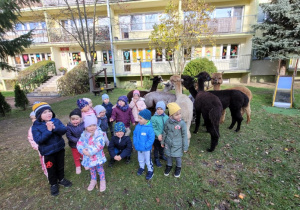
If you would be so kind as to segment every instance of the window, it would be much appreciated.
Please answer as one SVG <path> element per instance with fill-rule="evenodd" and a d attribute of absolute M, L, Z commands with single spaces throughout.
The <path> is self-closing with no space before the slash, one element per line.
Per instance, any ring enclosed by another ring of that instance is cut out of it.
<path fill-rule="evenodd" d="M 145 15 L 145 29 L 148 30 L 152 30 L 154 25 L 154 24 L 158 22 L 158 14 L 147 14 L 149 15 Z"/>
<path fill-rule="evenodd" d="M 163 60 L 162 55 L 162 49 L 160 48 L 161 49 L 156 49 L 155 52 L 155 61 L 157 62 L 161 62 Z"/>
<path fill-rule="evenodd" d="M 144 62 L 151 62 L 153 57 L 152 50 L 148 49 L 145 49 L 146 59 Z"/>
<path fill-rule="evenodd" d="M 126 16 L 120 16 L 119 18 L 119 22 L 122 35 L 122 38 L 127 38 L 128 36 L 129 29 L 133 30 L 131 31 L 148 30 L 152 30 L 154 25 L 155 24 L 159 22 L 159 15 L 158 13 L 155 13 L 151 14 L 141 14 Z"/>
<path fill-rule="evenodd" d="M 15 58 L 15 62 L 16 66 L 22 66 L 22 64 L 20 56 L 16 56 Z"/>
<path fill-rule="evenodd" d="M 205 46 L 205 57 L 209 59 L 211 59 L 213 55 L 213 47 L 211 46 Z"/>
<path fill-rule="evenodd" d="M 260 23 L 264 22 L 267 18 L 267 16 L 264 12 L 261 6 L 258 7 L 257 22 Z"/>
<path fill-rule="evenodd" d="M 124 63 L 130 63 L 131 62 L 130 55 L 130 50 L 123 50 L 123 55 Z"/>
<path fill-rule="evenodd" d="M 143 30 L 143 16 L 141 15 L 131 15 L 131 20 L 130 22 L 131 26 L 131 30 Z"/>
<path fill-rule="evenodd" d="M 91 57 L 93 58 L 95 65 L 97 62 L 97 52 L 91 52 Z"/>
<path fill-rule="evenodd" d="M 47 56 L 47 60 L 52 60 L 51 57 L 51 53 L 48 53 Z"/>
<path fill-rule="evenodd" d="M 24 54 L 22 55 L 24 66 L 30 66 L 29 54 L 28 56 L 28 54 Z"/>
<path fill-rule="evenodd" d="M 171 50 L 166 49 L 166 61 L 172 61 L 173 59 L 173 54 Z"/>
<path fill-rule="evenodd" d="M 227 55 L 227 46 L 222 46 L 222 59 L 226 59 Z"/>
<path fill-rule="evenodd" d="M 238 52 L 238 45 L 231 45 L 230 48 L 230 58 L 237 58 Z"/>
<path fill-rule="evenodd" d="M 215 18 L 227 17 L 231 17 L 232 13 L 232 8 L 216 8 L 215 13 Z"/>
<path fill-rule="evenodd" d="M 105 51 L 101 52 L 103 53 L 103 60 L 104 64 L 108 64 L 109 61 L 109 64 L 112 64 L 112 55 L 110 49 L 109 51 Z"/>
<path fill-rule="evenodd" d="M 197 58 L 201 58 L 202 56 L 202 47 L 196 47 L 194 50 L 194 57 Z"/>

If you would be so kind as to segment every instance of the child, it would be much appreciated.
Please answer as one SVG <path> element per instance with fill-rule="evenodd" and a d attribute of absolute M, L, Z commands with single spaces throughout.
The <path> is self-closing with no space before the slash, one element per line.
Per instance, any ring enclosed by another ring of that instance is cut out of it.
<path fill-rule="evenodd" d="M 110 153 L 111 158 L 109 166 L 112 167 L 113 163 L 114 165 L 115 160 L 119 161 L 125 158 L 126 158 L 126 161 L 127 165 L 130 161 L 130 158 L 132 150 L 132 144 L 131 140 L 129 136 L 124 136 L 124 135 L 126 131 L 124 123 L 120 122 L 119 122 L 114 125 L 115 136 L 112 137 L 110 143 L 108 147 L 109 155 Z"/>
<path fill-rule="evenodd" d="M 140 96 L 140 92 L 138 90 L 134 90 L 133 92 L 133 96 L 132 100 L 129 105 L 129 106 L 132 110 L 132 113 L 134 117 L 136 125 L 138 122 L 138 114 L 141 110 L 146 109 L 146 105 L 143 98 L 141 97 Z"/>
<path fill-rule="evenodd" d="M 117 122 L 123 122 L 125 126 L 126 130 L 125 136 L 129 136 L 131 132 L 130 127 L 130 120 L 134 126 L 135 124 L 131 109 L 127 103 L 128 103 L 128 98 L 125 96 L 120 96 L 118 99 L 116 107 L 113 109 L 111 119 L 110 117 L 110 122 L 116 121 Z"/>
<path fill-rule="evenodd" d="M 83 98 L 83 100 L 87 101 L 90 107 L 90 109 L 92 109 L 96 116 L 96 113 L 93 107 L 93 104 L 91 99 L 89 98 Z"/>
<path fill-rule="evenodd" d="M 107 119 L 109 119 L 111 118 L 112 110 L 113 105 L 111 104 L 109 100 L 109 96 L 107 94 L 103 94 L 102 97 L 103 104 L 102 105 L 106 110 L 106 115 Z M 108 126 L 110 130 L 111 134 L 111 138 L 112 137 L 114 136 L 113 129 L 113 122 L 111 122 L 108 120 Z"/>
<path fill-rule="evenodd" d="M 151 119 L 151 123 L 152 123 L 155 135 L 154 148 L 154 161 L 157 167 L 162 167 L 161 163 L 160 162 L 158 154 L 159 156 L 160 154 L 160 158 L 164 160 L 167 160 L 164 154 L 163 148 L 161 146 L 162 136 L 165 122 L 166 122 L 169 117 L 164 113 L 166 108 L 164 101 L 158 101 L 156 105 L 156 111 L 154 115 L 153 115 Z"/>
<path fill-rule="evenodd" d="M 170 117 L 166 122 L 164 128 L 163 135 L 163 139 L 161 142 L 162 147 L 164 147 L 164 151 L 167 156 L 167 163 L 166 168 L 164 174 L 166 176 L 168 176 L 171 170 L 172 166 L 172 158 L 176 158 L 176 166 L 174 176 L 178 178 L 179 177 L 180 177 L 182 163 L 181 158 L 183 156 L 183 152 L 187 152 L 188 148 L 187 131 L 186 124 L 181 118 L 181 109 L 177 103 L 173 102 L 167 105 L 169 112 Z"/>
<path fill-rule="evenodd" d="M 81 115 L 81 111 L 79 108 L 75 108 L 69 115 L 70 121 L 67 125 L 67 130 L 66 134 L 68 141 L 69 145 L 71 148 L 74 161 L 76 169 L 76 174 L 80 174 L 81 172 L 81 165 L 80 160 L 82 157 L 82 156 L 78 151 L 76 146 L 79 139 L 81 135 L 84 130 L 84 123 L 82 122 Z"/>
<path fill-rule="evenodd" d="M 32 132 L 34 141 L 38 144 L 38 148 L 41 155 L 43 155 L 47 170 L 48 174 L 48 180 L 50 184 L 51 195 L 56 196 L 59 194 L 58 184 L 62 185 L 65 187 L 69 187 L 73 184 L 71 182 L 64 178 L 64 173 L 65 143 L 62 137 L 66 132 L 66 128 L 59 119 L 55 118 L 55 115 L 50 106 L 50 105 L 45 102 L 39 102 L 41 103 L 34 104 L 32 108 L 35 113 L 36 119 L 32 127 Z"/>
<path fill-rule="evenodd" d="M 97 183 L 97 177 L 96 173 L 98 172 L 100 179 L 100 192 L 105 191 L 106 187 L 105 173 L 104 171 L 103 164 L 107 161 L 103 150 L 105 143 L 102 130 L 97 126 L 97 119 L 95 115 L 90 115 L 85 118 L 84 122 L 85 130 L 82 134 L 77 144 L 77 148 L 79 153 L 83 154 L 83 158 L 82 165 L 85 167 L 90 167 L 91 179 L 90 183 L 88 187 L 88 191 L 92 191 Z"/>
<path fill-rule="evenodd" d="M 108 125 L 107 120 L 108 122 L 106 115 L 106 111 L 104 107 L 100 105 L 96 105 L 94 109 L 96 113 L 97 121 L 97 126 L 101 128 L 100 129 L 105 133 L 105 142 L 107 146 L 109 145 L 109 141 L 107 137 L 107 133 L 106 133 L 108 129 Z"/>
<path fill-rule="evenodd" d="M 47 177 L 48 177 L 48 173 L 46 168 L 44 160 L 44 156 L 42 156 L 38 150 L 38 146 L 33 139 L 32 130 L 32 126 L 31 126 L 28 131 L 28 140 L 31 145 L 33 149 L 38 151 L 39 155 L 42 168 L 43 171 L 46 176 Z M 30 113 L 30 117 L 33 125 L 33 123 L 34 123 L 36 119 L 35 114 L 36 113 L 32 112 Z"/>
<path fill-rule="evenodd" d="M 139 113 L 139 123 L 135 128 L 133 135 L 133 141 L 135 149 L 138 151 L 138 159 L 140 168 L 138 169 L 137 174 L 139 177 L 144 171 L 145 163 L 147 166 L 148 171 L 146 175 L 146 180 L 151 180 L 154 174 L 153 171 L 153 166 L 151 158 L 151 152 L 153 141 L 154 143 L 155 136 L 152 124 L 150 121 L 151 117 L 151 112 L 147 109 L 145 109 L 140 112 Z"/>
<path fill-rule="evenodd" d="M 82 99 L 78 99 L 77 101 L 77 105 L 78 107 L 81 111 L 82 118 L 84 121 L 85 116 L 91 115 L 95 115 L 95 113 L 93 109 L 89 106 L 89 104 L 86 100 Z"/>

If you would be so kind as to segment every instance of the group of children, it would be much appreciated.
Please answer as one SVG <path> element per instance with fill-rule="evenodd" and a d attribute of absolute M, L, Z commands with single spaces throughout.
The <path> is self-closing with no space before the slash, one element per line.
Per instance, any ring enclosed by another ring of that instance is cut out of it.
<path fill-rule="evenodd" d="M 151 180 L 154 174 L 151 155 L 152 147 L 154 147 L 154 162 L 158 167 L 162 167 L 160 159 L 167 161 L 166 168 L 163 175 L 168 176 L 172 168 L 172 158 L 176 159 L 175 177 L 180 177 L 183 152 L 188 151 L 188 146 L 186 124 L 181 118 L 181 108 L 175 103 L 169 103 L 167 106 L 169 110 L 169 117 L 165 114 L 166 106 L 162 100 L 156 104 L 156 113 L 151 117 L 151 112 L 147 109 L 143 99 L 140 96 L 139 90 L 133 91 L 133 99 L 129 105 L 127 96 L 120 96 L 115 107 L 110 103 L 108 94 L 102 94 L 103 104 L 93 107 L 91 100 L 87 98 L 77 99 L 77 107 L 69 114 L 70 122 L 65 126 L 57 119 L 49 104 L 42 102 L 36 102 L 33 106 L 33 112 L 29 115 L 32 119 L 33 124 L 28 133 L 28 138 L 33 148 L 39 151 L 40 158 L 43 170 L 48 179 L 50 186 L 51 195 L 55 196 L 59 194 L 59 190 L 58 185 L 69 187 L 73 184 L 64 177 L 64 168 L 65 144 L 62 137 L 65 133 L 71 148 L 77 174 L 81 174 L 81 164 L 86 170 L 90 170 L 91 180 L 87 189 L 90 191 L 94 189 L 97 184 L 97 173 L 99 174 L 100 180 L 100 193 L 106 190 L 106 181 L 103 165 L 107 161 L 103 149 L 107 145 L 110 156 L 109 166 L 112 167 L 115 162 L 124 159 L 126 163 L 130 163 L 133 147 L 137 152 L 138 156 L 139 168 L 136 175 L 142 175 L 145 170 L 145 164 L 147 167 L 146 180 Z M 135 126 L 133 133 L 133 144 L 130 138 L 130 123 Z M 107 135 L 109 128 L 111 137 L 109 142 Z M 113 130 L 113 122 L 116 122 Z"/>

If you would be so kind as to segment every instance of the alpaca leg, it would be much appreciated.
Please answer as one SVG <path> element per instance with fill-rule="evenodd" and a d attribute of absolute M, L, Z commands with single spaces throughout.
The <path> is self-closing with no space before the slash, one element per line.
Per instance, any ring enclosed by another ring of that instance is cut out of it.
<path fill-rule="evenodd" d="M 188 144 L 190 145 L 191 134 L 190 130 L 191 122 L 188 122 L 187 125 L 187 130 Z"/>
<path fill-rule="evenodd" d="M 211 136 L 211 145 L 209 149 L 206 150 L 209 152 L 213 152 L 218 144 L 219 134 L 218 135 L 219 131 L 218 126 L 215 126 L 215 129 L 213 125 L 210 125 L 208 128 L 209 131 Z"/>
<path fill-rule="evenodd" d="M 196 118 L 195 129 L 193 133 L 197 133 L 199 129 L 201 114 L 202 113 L 196 113 Z"/>
<path fill-rule="evenodd" d="M 234 131 L 238 132 L 240 129 L 241 124 L 243 120 L 243 117 L 240 115 L 241 116 L 237 116 L 236 120 L 237 118 L 237 129 Z M 240 114 L 240 112 L 238 113 Z"/>
<path fill-rule="evenodd" d="M 224 123 L 225 119 L 226 112 L 225 108 L 222 112 L 221 119 L 220 120 L 220 124 Z"/>
<path fill-rule="evenodd" d="M 247 120 L 247 124 L 250 123 L 251 119 L 250 120 L 251 112 L 250 102 L 249 101 L 248 105 L 245 110 L 246 110 Z"/>
<path fill-rule="evenodd" d="M 230 126 L 229 125 L 228 129 L 232 129 L 236 123 L 237 120 L 233 117 L 232 118 L 232 122 Z"/>

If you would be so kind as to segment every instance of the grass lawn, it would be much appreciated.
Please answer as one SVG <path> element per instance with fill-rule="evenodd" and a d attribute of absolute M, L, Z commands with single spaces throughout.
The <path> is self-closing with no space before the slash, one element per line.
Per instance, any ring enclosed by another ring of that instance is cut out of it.
<path fill-rule="evenodd" d="M 14 91 L 1 91 L 1 94 L 5 97 L 14 97 L 15 95 L 14 96 Z"/>
<path fill-rule="evenodd" d="M 188 153 L 184 155 L 181 177 L 176 179 L 173 175 L 174 167 L 169 177 L 164 177 L 165 161 L 162 168 L 154 167 L 154 176 L 152 180 L 146 181 L 144 176 L 137 177 L 136 172 L 138 168 L 137 153 L 133 152 L 131 164 L 127 165 L 122 161 L 115 164 L 113 168 L 108 168 L 108 163 L 104 165 L 108 189 L 103 193 L 99 193 L 99 188 L 88 193 L 87 189 L 90 179 L 89 171 L 83 171 L 81 175 L 76 175 L 70 148 L 66 143 L 65 176 L 74 183 L 71 188 L 60 187 L 60 195 L 56 197 L 51 197 L 47 178 L 43 175 L 39 161 L 38 153 L 31 148 L 27 140 L 27 131 L 31 124 L 28 117 L 31 110 L 23 111 L 14 110 L 7 118 L 0 118 L 0 155 L 1 159 L 0 170 L 0 209 L 144 209 L 185 209 L 189 208 L 202 209 L 295 209 L 300 208 L 300 184 L 299 145 L 300 109 L 293 109 L 282 112 L 268 109 L 271 105 L 273 93 L 273 89 L 268 89 L 249 87 L 253 93 L 251 123 L 247 125 L 244 119 L 240 132 L 236 133 L 232 130 L 227 129 L 231 123 L 229 110 L 227 113 L 225 123 L 219 126 L 221 136 L 219 144 L 213 153 L 205 152 L 210 144 L 210 137 L 202 126 L 198 134 L 192 134 L 190 146 Z M 67 124 L 70 111 L 76 107 L 76 100 L 81 97 L 88 97 L 92 99 L 94 105 L 101 104 L 101 98 L 88 94 L 83 94 L 51 105 L 58 118 Z M 108 94 L 114 104 L 119 95 L 125 95 L 128 91 L 121 89 L 115 89 L 113 93 Z M 295 97 L 300 99 L 300 90 L 295 90 Z M 105 147 L 105 155 L 109 160 L 109 155 Z M 194 125 L 190 128 L 193 132 Z"/>

